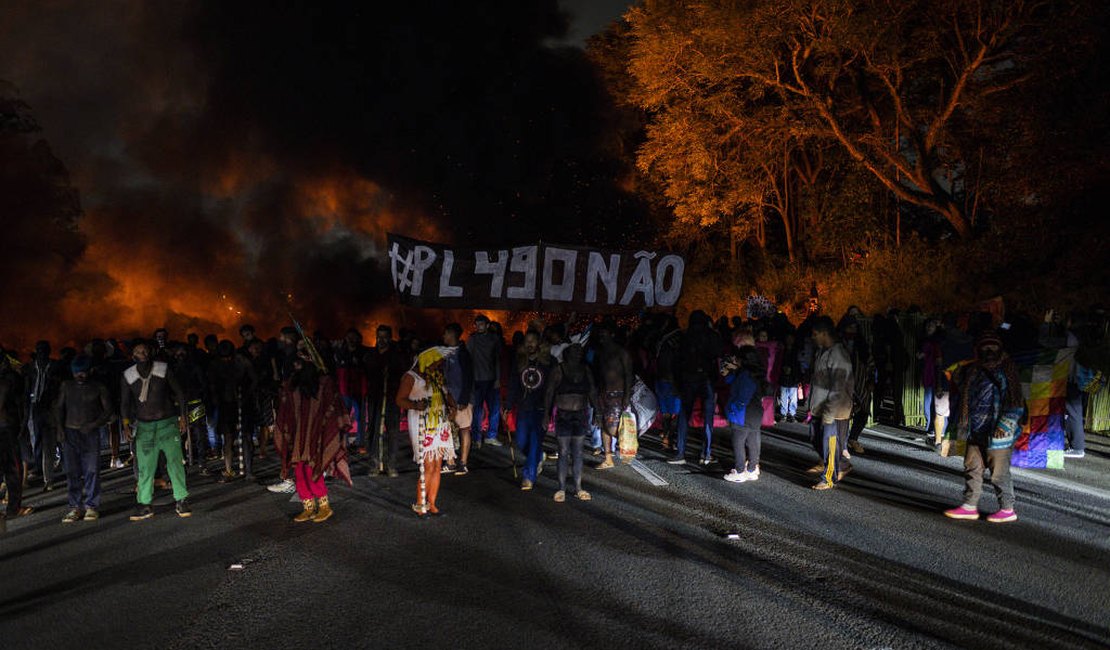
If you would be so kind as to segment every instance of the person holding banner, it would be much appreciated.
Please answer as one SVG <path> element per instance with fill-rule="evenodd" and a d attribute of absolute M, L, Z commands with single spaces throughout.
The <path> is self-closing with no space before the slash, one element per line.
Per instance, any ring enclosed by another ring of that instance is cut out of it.
<path fill-rule="evenodd" d="M 400 408 L 407 409 L 410 440 L 420 474 L 417 489 L 417 500 L 411 507 L 417 515 L 438 514 L 437 499 L 441 478 L 440 474 L 443 462 L 452 463 L 455 458 L 455 450 L 451 435 L 451 426 L 454 404 L 445 385 L 445 359 L 455 351 L 446 347 L 432 347 L 420 353 L 413 368 L 403 376 L 395 399 Z"/>

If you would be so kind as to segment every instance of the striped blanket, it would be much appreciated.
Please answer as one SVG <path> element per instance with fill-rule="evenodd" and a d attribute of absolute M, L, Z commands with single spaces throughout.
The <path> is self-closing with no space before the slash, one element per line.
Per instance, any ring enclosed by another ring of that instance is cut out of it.
<path fill-rule="evenodd" d="M 1064 348 L 1035 351 L 1014 355 L 1014 359 L 1018 366 L 1027 410 L 1027 418 L 1015 442 L 1012 460 L 1012 466 L 1028 468 L 1062 469 L 1064 465 L 1065 432 L 1064 419 L 1067 384 L 1074 360 L 1075 348 Z"/>
<path fill-rule="evenodd" d="M 1068 378 L 1074 361 L 1075 348 L 1046 349 L 1014 354 L 1013 359 L 1017 367 L 1026 409 L 1026 416 L 1014 442 L 1011 464 L 1018 467 L 1041 469 L 1062 469 L 1064 465 L 1065 431 L 1064 424 L 1065 402 Z M 956 427 L 948 428 L 940 453 L 945 456 L 963 456 L 966 442 L 957 438 Z"/>

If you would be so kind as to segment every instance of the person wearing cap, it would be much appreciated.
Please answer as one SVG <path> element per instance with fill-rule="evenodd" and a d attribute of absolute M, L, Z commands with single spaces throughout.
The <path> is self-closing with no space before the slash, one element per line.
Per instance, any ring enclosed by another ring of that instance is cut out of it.
<path fill-rule="evenodd" d="M 58 435 L 64 445 L 63 458 L 67 479 L 69 509 L 62 519 L 62 523 L 72 523 L 82 519 L 89 521 L 97 521 L 101 493 L 99 463 L 101 431 L 114 416 L 108 389 L 102 383 L 88 380 L 93 360 L 89 356 L 81 355 L 75 358 L 71 364 L 73 379 L 63 382 L 54 408 L 58 427 Z"/>
<path fill-rule="evenodd" d="M 958 439 L 966 441 L 964 464 L 965 486 L 962 506 L 945 511 L 947 517 L 960 520 L 979 519 L 978 505 L 982 492 L 984 470 L 990 470 L 990 480 L 1000 504 L 1000 509 L 986 518 L 991 523 L 1004 523 L 1016 520 L 1014 487 L 1010 468 L 1012 451 L 1024 405 L 1022 391 L 1015 363 L 1004 350 L 1001 339 L 992 329 L 980 334 L 975 346 L 975 360 L 966 367 L 961 381 L 957 430 Z"/>

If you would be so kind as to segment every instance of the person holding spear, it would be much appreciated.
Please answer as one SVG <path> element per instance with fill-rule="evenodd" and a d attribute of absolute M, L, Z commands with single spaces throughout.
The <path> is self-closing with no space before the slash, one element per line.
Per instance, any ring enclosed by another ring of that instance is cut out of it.
<path fill-rule="evenodd" d="M 455 407 L 454 403 L 445 387 L 445 361 L 455 350 L 445 347 L 432 347 L 421 352 L 412 368 L 403 376 L 396 397 L 396 402 L 399 407 L 408 411 L 408 422 L 410 439 L 419 471 L 417 501 L 411 507 L 420 516 L 439 513 L 436 503 L 439 488 L 442 463 L 455 461 L 455 451 L 451 434 L 451 428 Z"/>
<path fill-rule="evenodd" d="M 345 436 L 350 424 L 349 415 L 342 403 L 335 382 L 315 364 L 316 356 L 307 349 L 301 349 L 293 362 L 293 374 L 282 390 L 275 426 L 275 446 L 281 456 L 288 455 L 293 465 L 296 489 L 302 501 L 303 511 L 294 517 L 294 521 L 320 523 L 333 516 L 325 483 L 324 474 L 339 478 L 351 485 Z"/>

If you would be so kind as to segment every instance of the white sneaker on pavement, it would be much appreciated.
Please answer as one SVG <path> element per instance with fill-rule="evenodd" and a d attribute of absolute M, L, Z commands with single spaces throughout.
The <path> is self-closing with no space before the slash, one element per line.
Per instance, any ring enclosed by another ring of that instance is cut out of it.
<path fill-rule="evenodd" d="M 296 488 L 295 482 L 291 479 L 286 479 L 268 486 L 267 485 L 267 490 L 273 493 L 283 493 L 288 494 L 294 492 Z"/>
<path fill-rule="evenodd" d="M 724 476 L 724 480 L 731 482 L 737 483 L 742 482 L 749 480 L 747 476 L 749 474 L 746 472 L 739 472 L 732 468 L 729 473 Z"/>

